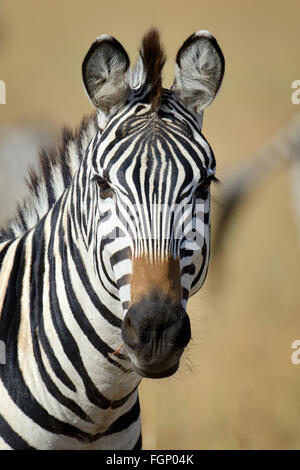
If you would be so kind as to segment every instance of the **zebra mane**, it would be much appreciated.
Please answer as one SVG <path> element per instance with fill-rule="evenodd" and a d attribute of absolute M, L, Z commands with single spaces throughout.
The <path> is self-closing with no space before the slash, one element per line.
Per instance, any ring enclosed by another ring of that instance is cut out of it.
<path fill-rule="evenodd" d="M 160 42 L 159 31 L 156 28 L 150 29 L 143 38 L 142 46 L 139 52 L 143 63 L 145 74 L 145 83 L 148 89 L 147 96 L 148 101 L 152 104 L 152 110 L 155 111 L 159 110 L 162 92 L 162 77 L 161 75 L 163 67 L 166 61 L 166 57 Z"/>
<path fill-rule="evenodd" d="M 0 242 L 22 235 L 26 231 L 35 226 L 42 217 L 50 210 L 66 188 L 70 185 L 73 177 L 80 164 L 86 148 L 88 144 L 96 133 L 97 125 L 97 113 L 95 112 L 89 117 L 84 117 L 80 125 L 74 132 L 68 128 L 63 128 L 61 144 L 57 147 L 43 148 L 39 151 L 39 164 L 37 169 L 30 167 L 28 175 L 26 179 L 26 185 L 29 193 L 22 203 L 17 205 L 15 216 L 5 224 L 5 226 L 0 228 Z"/>

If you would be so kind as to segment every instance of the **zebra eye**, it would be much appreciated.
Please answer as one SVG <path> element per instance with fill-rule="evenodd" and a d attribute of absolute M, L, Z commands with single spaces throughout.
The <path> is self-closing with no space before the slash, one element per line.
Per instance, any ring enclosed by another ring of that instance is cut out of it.
<path fill-rule="evenodd" d="M 203 180 L 198 186 L 195 192 L 195 198 L 198 199 L 207 199 L 208 195 L 208 192 L 211 185 L 212 179 L 210 178 L 206 178 L 208 179 Z"/>
<path fill-rule="evenodd" d="M 100 195 L 102 199 L 107 199 L 105 198 L 113 197 L 113 190 L 109 184 L 106 180 L 97 175 L 98 176 L 94 176 L 93 180 L 96 181 L 97 184 L 100 189 Z"/>

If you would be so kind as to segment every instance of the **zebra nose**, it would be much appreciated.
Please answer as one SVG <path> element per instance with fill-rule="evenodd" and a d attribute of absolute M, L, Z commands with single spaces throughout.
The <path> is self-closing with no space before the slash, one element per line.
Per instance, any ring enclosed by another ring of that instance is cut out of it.
<path fill-rule="evenodd" d="M 122 336 L 125 343 L 129 349 L 129 354 L 136 372 L 143 376 L 154 378 L 161 378 L 171 375 L 177 370 L 180 358 L 191 337 L 190 321 L 187 314 L 181 305 L 177 305 L 173 303 L 167 298 L 163 298 L 157 295 L 152 295 L 136 304 L 132 305 L 125 317 L 122 324 Z"/>

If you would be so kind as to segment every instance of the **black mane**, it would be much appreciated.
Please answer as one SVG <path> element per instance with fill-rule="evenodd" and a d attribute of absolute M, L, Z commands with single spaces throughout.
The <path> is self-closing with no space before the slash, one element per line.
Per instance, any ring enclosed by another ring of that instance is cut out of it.
<path fill-rule="evenodd" d="M 153 111 L 157 111 L 159 109 L 162 92 L 162 79 L 161 75 L 163 67 L 166 61 L 166 57 L 160 41 L 159 33 L 157 29 L 153 28 L 145 35 L 142 41 L 142 47 L 140 50 L 140 54 L 142 58 L 146 74 L 146 84 L 149 90 L 147 96 L 148 101 L 151 102 Z"/>

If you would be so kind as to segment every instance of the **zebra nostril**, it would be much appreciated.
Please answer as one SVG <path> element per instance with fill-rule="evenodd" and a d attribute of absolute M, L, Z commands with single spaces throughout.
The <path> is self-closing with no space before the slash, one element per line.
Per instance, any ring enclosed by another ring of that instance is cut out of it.
<path fill-rule="evenodd" d="M 134 327 L 133 326 L 129 316 L 129 313 L 127 313 L 123 321 L 122 328 L 122 335 L 123 339 L 127 345 L 134 349 L 135 347 L 138 343 L 138 337 Z"/>

